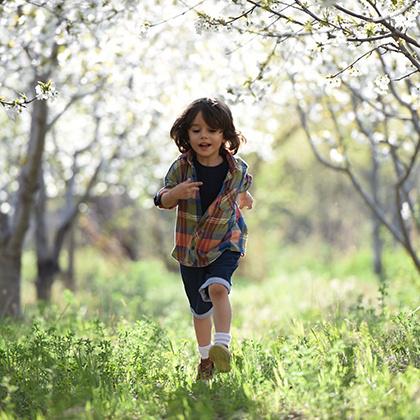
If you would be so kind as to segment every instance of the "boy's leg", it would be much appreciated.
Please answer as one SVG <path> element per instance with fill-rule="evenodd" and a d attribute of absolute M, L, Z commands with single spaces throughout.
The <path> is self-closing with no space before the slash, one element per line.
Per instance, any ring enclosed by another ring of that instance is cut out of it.
<path fill-rule="evenodd" d="M 216 333 L 229 333 L 231 324 L 232 312 L 229 298 L 229 294 L 231 289 L 231 277 L 233 273 L 238 266 L 238 261 L 241 253 L 228 250 L 223 252 L 219 258 L 209 265 L 206 269 L 206 275 L 207 279 L 199 289 L 204 301 L 210 301 L 213 305 L 213 315 Z"/>
<path fill-rule="evenodd" d="M 220 257 L 207 268 L 207 279 L 200 289 L 204 301 L 208 298 L 213 303 L 213 315 L 215 327 L 215 331 L 214 344 L 209 351 L 209 357 L 214 362 L 217 369 L 222 372 L 226 372 L 230 371 L 230 365 L 231 357 L 229 347 L 231 339 L 230 330 L 232 316 L 232 312 L 229 297 L 229 293 L 231 289 L 231 277 L 238 265 L 238 261 L 240 256 L 239 252 L 225 251 Z"/>
<path fill-rule="evenodd" d="M 201 318 L 193 317 L 194 327 L 198 344 L 198 350 L 200 354 L 201 359 L 197 369 L 197 380 L 208 380 L 212 378 L 214 370 L 214 365 L 213 361 L 209 357 L 209 353 L 211 346 L 211 336 L 212 324 L 211 315 L 205 318 Z"/>
<path fill-rule="evenodd" d="M 198 290 L 201 284 L 205 281 L 204 270 L 192 267 L 186 267 L 181 265 L 180 270 L 186 293 L 190 304 L 190 308 L 193 316 L 193 323 L 201 359 L 197 371 L 197 380 L 208 380 L 212 378 L 214 369 L 214 365 L 212 361 L 209 357 L 209 351 L 211 347 L 212 317 L 211 319 L 212 309 L 212 303 L 203 301 L 201 295 Z"/>
<path fill-rule="evenodd" d="M 211 315 L 205 318 L 200 319 L 193 316 L 193 322 L 196 336 L 197 340 L 199 346 L 202 347 L 210 345 L 211 341 L 212 323 Z"/>
<path fill-rule="evenodd" d="M 225 286 L 218 284 L 213 284 L 209 286 L 209 292 L 213 305 L 213 314 L 215 326 L 215 331 L 214 344 L 209 351 L 209 357 L 214 363 L 217 369 L 221 372 L 229 372 L 231 368 L 231 357 L 229 349 L 231 338 L 230 332 L 231 316 L 231 308 L 227 290 Z"/>
<path fill-rule="evenodd" d="M 232 312 L 227 288 L 220 284 L 213 284 L 209 286 L 209 293 L 211 300 L 213 304 L 213 315 L 216 333 L 221 332 L 229 333 L 230 329 L 232 316 Z"/>

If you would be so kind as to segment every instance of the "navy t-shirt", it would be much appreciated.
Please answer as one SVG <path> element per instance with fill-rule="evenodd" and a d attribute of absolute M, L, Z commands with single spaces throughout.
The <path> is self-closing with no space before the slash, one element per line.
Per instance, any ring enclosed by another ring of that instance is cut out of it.
<path fill-rule="evenodd" d="M 216 198 L 220 191 L 228 171 L 228 164 L 226 159 L 223 155 L 223 162 L 216 166 L 205 166 L 198 162 L 197 158 L 194 156 L 194 165 L 196 170 L 198 181 L 204 182 L 200 187 L 200 197 L 202 212 L 203 215 L 210 205 Z"/>

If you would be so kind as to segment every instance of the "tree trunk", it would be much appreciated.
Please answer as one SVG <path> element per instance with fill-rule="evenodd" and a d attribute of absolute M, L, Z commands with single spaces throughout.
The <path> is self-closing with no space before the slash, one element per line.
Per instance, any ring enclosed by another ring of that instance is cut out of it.
<path fill-rule="evenodd" d="M 36 281 L 36 285 L 37 297 L 39 301 L 49 302 L 51 298 L 51 291 L 55 276 L 59 272 L 59 268 L 56 262 L 52 258 L 48 258 L 43 260 L 38 260 L 37 265 L 38 272 L 38 276 Z"/>
<path fill-rule="evenodd" d="M 21 255 L 12 255 L 5 252 L 0 252 L 0 318 L 6 316 L 17 317 L 21 316 L 20 293 L 20 283 L 21 261 Z"/>
<path fill-rule="evenodd" d="M 29 225 L 29 221 L 35 193 L 38 187 L 38 176 L 44 150 L 46 131 L 46 124 L 48 112 L 46 101 L 34 101 L 31 117 L 30 137 L 24 165 L 19 176 L 19 186 L 13 219 L 7 230 L 6 234 L 0 233 L 0 282 L 0 316 L 21 316 L 20 298 L 21 263 L 23 244 Z M 36 77 L 35 80 L 42 80 L 47 78 Z M 5 229 L 4 225 L 1 230 Z"/>
<path fill-rule="evenodd" d="M 75 292 L 76 288 L 74 273 L 75 271 L 75 223 L 73 223 L 68 234 L 67 253 L 67 259 L 68 263 L 66 272 L 64 274 L 64 284 L 66 288 L 74 292 Z"/>
<path fill-rule="evenodd" d="M 382 251 L 383 247 L 383 243 L 382 239 L 380 235 L 380 230 L 381 224 L 378 220 L 374 214 L 372 217 L 373 229 L 372 228 L 373 245 L 373 253 L 374 257 L 373 266 L 375 274 L 380 278 L 383 276 Z"/>
<path fill-rule="evenodd" d="M 373 269 L 376 275 L 382 280 L 383 275 L 382 252 L 383 246 L 383 242 L 380 233 L 381 222 L 375 214 L 371 211 L 372 225 L 372 235 L 373 265 Z M 376 147 L 373 143 L 371 147 L 372 169 L 370 173 L 370 184 L 372 195 L 373 201 L 376 207 L 380 207 L 379 191 L 380 187 L 379 182 L 379 166 L 376 154 Z"/>

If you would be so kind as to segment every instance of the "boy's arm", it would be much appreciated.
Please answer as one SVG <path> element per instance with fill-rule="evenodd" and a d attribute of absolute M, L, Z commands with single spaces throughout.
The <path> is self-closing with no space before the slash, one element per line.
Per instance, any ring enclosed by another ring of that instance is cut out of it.
<path fill-rule="evenodd" d="M 251 194 L 247 191 L 238 193 L 237 202 L 240 209 L 247 207 L 248 209 L 252 209 L 254 200 Z"/>
<path fill-rule="evenodd" d="M 174 192 L 173 189 L 170 189 L 166 188 L 162 191 L 161 196 L 161 204 L 162 208 L 171 209 L 177 206 L 178 204 L 178 199 L 174 196 Z"/>
<path fill-rule="evenodd" d="M 253 182 L 253 176 L 247 172 L 245 172 L 239 191 L 239 193 L 243 193 L 249 190 Z"/>
<path fill-rule="evenodd" d="M 169 203 L 167 199 L 167 198 L 162 198 L 165 196 L 170 192 L 172 188 L 164 187 L 158 191 L 154 197 L 154 203 L 158 208 L 163 209 L 171 209 L 175 207 L 178 203 L 177 200 L 174 204 L 171 199 Z"/>
<path fill-rule="evenodd" d="M 154 199 L 154 203 L 158 208 L 163 209 L 171 209 L 175 208 L 178 203 L 177 201 L 171 200 L 168 202 L 167 198 L 163 199 L 164 194 L 165 195 L 175 187 L 176 187 L 180 180 L 182 162 L 178 159 L 173 162 L 168 171 L 164 179 L 164 186 L 155 194 Z"/>
<path fill-rule="evenodd" d="M 167 209 L 171 209 L 177 206 L 179 200 L 187 199 L 195 197 L 197 192 L 202 184 L 202 182 L 194 182 L 190 179 L 185 180 L 187 181 L 182 182 L 175 186 L 171 188 L 165 187 L 160 190 L 156 195 L 154 200 L 156 205 L 160 208 Z"/>
<path fill-rule="evenodd" d="M 239 189 L 237 198 L 237 202 L 240 209 L 247 207 L 248 209 L 252 209 L 254 200 L 252 196 L 248 191 L 251 186 L 253 182 L 253 178 L 251 174 L 248 173 L 248 166 L 243 160 L 242 163 L 243 177 Z"/>

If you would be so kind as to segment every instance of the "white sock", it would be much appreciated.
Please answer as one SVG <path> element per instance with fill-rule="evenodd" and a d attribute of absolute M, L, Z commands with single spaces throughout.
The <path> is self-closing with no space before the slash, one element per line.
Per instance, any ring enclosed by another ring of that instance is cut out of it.
<path fill-rule="evenodd" d="M 229 347 L 231 340 L 231 335 L 230 333 L 220 332 L 216 332 L 214 338 L 215 345 L 216 344 L 221 344 L 226 346 Z"/>
<path fill-rule="evenodd" d="M 198 346 L 199 354 L 200 352 L 201 359 L 207 359 L 209 356 L 209 351 L 211 346 L 211 342 L 209 345 L 205 346 Z"/>

